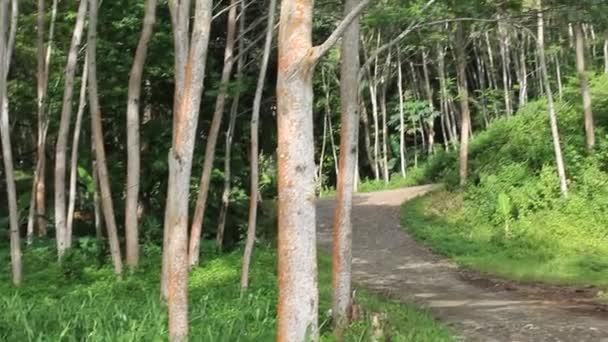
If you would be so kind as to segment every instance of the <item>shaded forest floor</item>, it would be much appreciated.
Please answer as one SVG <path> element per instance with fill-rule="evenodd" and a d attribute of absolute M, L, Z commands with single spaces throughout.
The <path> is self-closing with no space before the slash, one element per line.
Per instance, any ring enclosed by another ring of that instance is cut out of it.
<path fill-rule="evenodd" d="M 483 277 L 476 273 L 463 271 L 454 263 L 436 255 L 402 230 L 400 222 L 400 210 L 402 203 L 431 190 L 431 185 L 359 195 L 355 199 L 353 243 L 353 278 L 356 283 L 393 299 L 397 302 L 414 302 L 429 308 L 434 315 L 453 329 L 453 333 L 463 340 L 470 341 L 601 341 L 608 338 L 608 319 L 603 307 L 590 300 L 594 296 L 588 291 L 579 292 L 579 289 L 562 287 L 525 286 Z M 318 205 L 319 242 L 322 248 L 329 249 L 331 245 L 331 225 L 334 207 L 333 199 L 322 199 Z"/>

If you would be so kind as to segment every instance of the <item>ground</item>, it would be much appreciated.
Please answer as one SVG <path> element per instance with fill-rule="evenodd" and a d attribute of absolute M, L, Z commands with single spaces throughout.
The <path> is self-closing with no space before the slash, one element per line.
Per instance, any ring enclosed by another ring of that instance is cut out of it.
<path fill-rule="evenodd" d="M 357 284 L 387 296 L 399 302 L 412 302 L 429 308 L 432 314 L 450 327 L 459 340 L 470 341 L 601 341 L 608 342 L 608 316 L 605 307 L 595 302 L 593 290 L 563 287 L 550 287 L 518 284 L 494 279 L 461 269 L 453 263 L 432 253 L 404 231 L 400 225 L 400 207 L 403 202 L 429 192 L 434 186 L 421 186 L 403 189 L 357 195 L 354 201 L 353 220 L 353 281 Z M 331 246 L 331 226 L 335 204 L 333 199 L 320 199 L 317 206 L 318 238 L 321 249 L 329 250 Z"/>

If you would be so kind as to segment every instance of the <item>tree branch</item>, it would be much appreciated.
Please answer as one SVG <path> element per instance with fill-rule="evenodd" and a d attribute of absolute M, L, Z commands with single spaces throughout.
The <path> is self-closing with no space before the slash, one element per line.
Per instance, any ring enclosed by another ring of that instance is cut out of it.
<path fill-rule="evenodd" d="M 372 0 L 362 0 L 339 24 L 336 28 L 325 41 L 321 44 L 317 46 L 313 47 L 312 56 L 314 62 L 315 62 L 329 51 L 337 42 L 344 32 L 349 26 L 354 19 L 358 17 L 365 8 L 370 4 L 371 4 Z"/>

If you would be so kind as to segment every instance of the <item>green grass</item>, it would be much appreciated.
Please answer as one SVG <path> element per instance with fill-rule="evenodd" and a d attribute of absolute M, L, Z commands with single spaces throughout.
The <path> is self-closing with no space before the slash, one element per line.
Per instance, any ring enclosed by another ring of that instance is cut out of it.
<path fill-rule="evenodd" d="M 24 286 L 16 290 L 10 285 L 8 267 L 3 267 L 0 282 L 0 341 L 161 341 L 166 339 L 166 312 L 159 299 L 160 250 L 154 246 L 146 246 L 143 250 L 144 265 L 137 273 L 126 275 L 124 280 L 117 281 L 105 259 L 102 266 L 95 265 L 96 253 L 90 244 L 83 243 L 78 250 L 67 258 L 63 267 L 55 263 L 52 248 L 42 244 L 30 249 L 24 254 L 25 268 Z M 192 272 L 190 279 L 190 336 L 193 341 L 269 341 L 275 340 L 277 286 L 276 281 L 276 252 L 268 247 L 260 247 L 255 250 L 250 292 L 241 297 L 239 291 L 241 250 L 222 255 L 205 255 L 203 265 Z M 450 334 L 426 313 L 407 305 L 397 304 L 363 291 L 358 291 L 357 299 L 367 312 L 381 312 L 387 315 L 384 330 L 395 341 L 451 341 Z M 321 298 L 320 321 L 324 341 L 333 341 L 326 314 L 330 304 L 331 263 L 326 256 L 320 259 L 320 290 Z M 346 334 L 346 341 L 368 341 L 371 330 L 368 319 L 352 324 Z M 4 265 L 8 265 L 6 246 L 1 246 L 0 259 Z"/>
<path fill-rule="evenodd" d="M 509 227 L 510 235 L 506 231 L 506 225 L 495 225 L 476 216 L 466 194 L 441 190 L 403 204 L 402 210 L 402 225 L 418 239 L 426 243 L 435 251 L 451 258 L 460 264 L 480 271 L 524 282 L 543 282 L 559 284 L 567 284 L 594 285 L 602 287 L 608 287 L 608 247 L 598 236 L 594 236 L 581 225 L 577 224 L 569 213 L 559 213 L 547 211 L 540 211 L 524 219 L 511 222 Z"/>

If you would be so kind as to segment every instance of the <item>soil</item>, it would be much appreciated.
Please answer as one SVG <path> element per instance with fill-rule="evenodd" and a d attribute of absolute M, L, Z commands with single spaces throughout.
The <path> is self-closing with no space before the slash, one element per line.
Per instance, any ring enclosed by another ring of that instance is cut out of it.
<path fill-rule="evenodd" d="M 597 289 L 536 284 L 522 284 L 496 278 L 470 270 L 460 268 L 452 262 L 434 254 L 427 248 L 407 234 L 400 224 L 400 207 L 402 203 L 432 190 L 434 186 L 421 186 L 410 188 L 357 195 L 354 200 L 353 217 L 353 280 L 357 285 L 382 294 L 396 301 L 415 304 L 428 308 L 432 315 L 449 327 L 458 341 L 508 342 L 539 341 L 569 341 L 584 342 L 589 341 L 608 342 L 608 307 L 597 300 Z M 317 206 L 318 238 L 320 248 L 329 251 L 331 247 L 331 227 L 335 205 L 334 199 L 320 199 Z"/>

